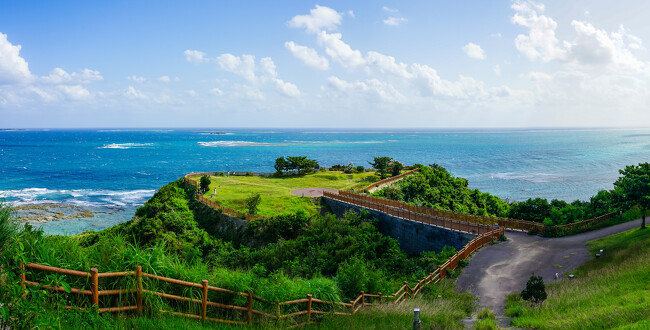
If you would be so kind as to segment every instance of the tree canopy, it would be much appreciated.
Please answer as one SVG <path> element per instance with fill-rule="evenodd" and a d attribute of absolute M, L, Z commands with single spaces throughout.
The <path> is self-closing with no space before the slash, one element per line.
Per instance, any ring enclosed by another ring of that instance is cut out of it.
<path fill-rule="evenodd" d="M 304 174 L 316 170 L 320 167 L 316 160 L 309 159 L 305 156 L 288 156 L 286 157 L 280 157 L 275 160 L 275 165 L 276 173 L 283 175 L 287 171 L 297 171 L 298 174 Z"/>
<path fill-rule="evenodd" d="M 375 168 L 380 176 L 380 179 L 383 179 L 387 177 L 387 170 L 388 172 L 390 162 L 394 160 L 390 157 L 384 156 L 380 157 L 374 157 L 373 162 L 367 162 L 374 168 Z"/>
<path fill-rule="evenodd" d="M 622 207 L 628 208 L 637 205 L 641 208 L 643 217 L 641 228 L 645 229 L 645 220 L 647 209 L 650 208 L 650 163 L 645 163 L 626 166 L 625 169 L 618 171 L 622 176 L 614 183 L 615 187 L 620 190 L 620 198 L 619 202 Z"/>

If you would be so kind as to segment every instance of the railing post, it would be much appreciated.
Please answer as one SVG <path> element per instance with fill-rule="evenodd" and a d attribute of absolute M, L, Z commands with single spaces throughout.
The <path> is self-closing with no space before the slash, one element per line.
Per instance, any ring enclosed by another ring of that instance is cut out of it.
<path fill-rule="evenodd" d="M 92 268 L 91 271 L 91 282 L 92 300 L 92 304 L 96 306 L 98 306 L 98 297 L 99 299 L 98 292 L 98 272 L 97 268 Z"/>
<path fill-rule="evenodd" d="M 139 264 L 136 267 L 136 281 L 137 291 L 136 296 L 137 312 L 138 314 L 142 314 L 143 309 L 142 298 L 143 293 L 142 278 L 142 268 Z"/>
<path fill-rule="evenodd" d="M 354 302 L 352 299 L 350 302 L 351 314 L 354 314 L 355 313 Z"/>
<path fill-rule="evenodd" d="M 24 263 L 21 261 L 19 265 L 20 278 L 20 282 L 23 289 L 24 290 L 26 289 L 26 285 L 25 284 L 26 280 L 26 276 L 25 267 Z"/>
<path fill-rule="evenodd" d="M 253 300 L 253 296 L 252 292 L 249 291 L 248 293 L 247 300 L 247 324 L 251 325 L 252 323 L 252 314 Z"/>
<path fill-rule="evenodd" d="M 364 291 L 360 291 L 361 295 L 361 306 L 365 306 L 365 295 Z"/>
<path fill-rule="evenodd" d="M 307 323 L 310 323 L 311 321 L 312 300 L 312 294 L 308 294 L 307 297 L 308 301 L 307 302 Z"/>
<path fill-rule="evenodd" d="M 277 302 L 277 312 L 276 310 L 277 315 L 278 316 L 276 316 L 279 321 L 281 314 L 281 306 L 279 300 Z"/>
<path fill-rule="evenodd" d="M 378 293 L 379 297 L 379 303 L 381 306 L 382 302 L 382 293 L 380 292 Z"/>
<path fill-rule="evenodd" d="M 202 292 L 203 296 L 202 299 L 202 303 L 201 320 L 204 322 L 206 320 L 207 310 L 207 306 L 208 286 L 208 281 L 206 280 L 202 280 Z"/>

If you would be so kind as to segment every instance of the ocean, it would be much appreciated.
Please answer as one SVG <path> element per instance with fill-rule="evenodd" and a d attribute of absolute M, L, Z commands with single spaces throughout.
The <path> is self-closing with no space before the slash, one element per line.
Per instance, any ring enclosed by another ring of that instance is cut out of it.
<path fill-rule="evenodd" d="M 537 197 L 570 201 L 577 199 L 585 200 L 603 189 L 611 189 L 620 169 L 628 165 L 650 161 L 650 129 L 574 129 L 503 130 L 393 130 L 273 129 L 156 129 L 0 130 L 0 197 L 17 208 L 17 215 L 53 234 L 73 234 L 88 230 L 100 230 L 131 219 L 136 208 L 142 205 L 161 186 L 190 172 L 213 171 L 237 171 L 272 172 L 275 158 L 282 156 L 304 155 L 317 160 L 323 166 L 351 163 L 368 167 L 368 161 L 377 156 L 390 156 L 406 164 L 440 164 L 454 175 L 468 179 L 470 186 L 510 200 L 518 201 Z"/>

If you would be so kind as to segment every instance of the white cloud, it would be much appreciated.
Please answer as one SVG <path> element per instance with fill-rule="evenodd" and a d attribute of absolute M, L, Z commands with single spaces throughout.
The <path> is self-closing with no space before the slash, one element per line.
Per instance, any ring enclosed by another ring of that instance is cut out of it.
<path fill-rule="evenodd" d="M 530 1 L 516 1 L 511 7 L 516 11 L 512 19 L 513 23 L 526 27 L 529 31 L 527 35 L 521 34 L 516 37 L 515 42 L 517 49 L 523 53 L 531 60 L 541 59 L 543 62 L 556 61 L 594 67 L 607 67 L 614 70 L 629 72 L 641 72 L 647 69 L 648 65 L 634 56 L 633 51 L 640 49 L 642 43 L 641 39 L 631 34 L 622 25 L 617 32 L 609 33 L 603 29 L 598 29 L 592 24 L 587 22 L 574 20 L 570 23 L 575 32 L 575 38 L 571 41 L 560 41 L 556 35 L 557 23 L 550 17 L 543 15 L 546 6 Z"/>
<path fill-rule="evenodd" d="M 329 62 L 326 58 L 319 55 L 314 49 L 304 46 L 299 45 L 291 41 L 289 42 L 285 42 L 285 46 L 294 56 L 302 61 L 306 66 L 319 70 L 329 70 Z"/>
<path fill-rule="evenodd" d="M 188 62 L 192 63 L 197 64 L 205 62 L 209 62 L 207 58 L 205 58 L 206 53 L 196 50 L 189 50 L 189 49 L 184 51 L 185 57 Z"/>
<path fill-rule="evenodd" d="M 145 99 L 147 98 L 145 94 L 138 90 L 134 87 L 132 86 L 128 86 L 128 87 L 124 92 L 124 94 L 127 98 L 132 99 Z"/>
<path fill-rule="evenodd" d="M 482 60 L 486 58 L 484 51 L 480 46 L 471 42 L 469 43 L 463 47 L 463 50 L 469 57 Z"/>
<path fill-rule="evenodd" d="M 99 72 L 92 70 L 88 69 L 84 69 L 79 72 L 74 72 L 71 74 L 69 74 L 64 70 L 60 68 L 56 68 L 47 76 L 40 77 L 40 81 L 50 84 L 87 84 L 92 81 L 103 80 L 103 78 Z"/>
<path fill-rule="evenodd" d="M 348 16 L 352 17 L 350 18 L 355 18 L 355 12 L 354 14 L 353 10 L 349 10 L 348 12 Z"/>
<path fill-rule="evenodd" d="M 168 76 L 165 75 L 160 77 L 157 79 L 161 82 L 165 83 L 169 83 L 171 82 L 171 78 Z"/>
<path fill-rule="evenodd" d="M 20 55 L 21 45 L 14 45 L 8 41 L 7 35 L 0 32 L 0 84 L 27 83 L 32 79 L 32 75 L 29 69 L 28 64 Z"/>
<path fill-rule="evenodd" d="M 497 65 L 494 65 L 493 70 L 496 75 L 500 75 L 501 73 L 501 68 L 499 64 L 495 64 Z"/>
<path fill-rule="evenodd" d="M 502 36 L 502 34 L 500 33 L 494 33 L 490 35 L 491 37 L 496 38 L 501 38 Z"/>
<path fill-rule="evenodd" d="M 216 87 L 209 90 L 210 94 L 217 95 L 215 96 L 220 96 L 224 94 L 223 91 L 218 88 L 217 89 Z"/>
<path fill-rule="evenodd" d="M 90 92 L 86 89 L 80 85 L 62 85 L 58 86 L 59 91 L 60 89 L 69 99 L 76 100 L 82 100 L 89 99 L 91 96 Z"/>
<path fill-rule="evenodd" d="M 392 26 L 398 26 L 403 23 L 407 22 L 407 19 L 403 17 L 396 17 L 392 16 L 383 20 L 383 22 L 385 25 Z"/>
<path fill-rule="evenodd" d="M 553 19 L 542 14 L 545 10 L 545 6 L 531 1 L 525 1 L 517 0 L 510 7 L 516 11 L 515 15 L 511 18 L 512 23 L 520 25 L 529 29 L 528 35 L 520 34 L 516 37 L 515 42 L 517 49 L 526 55 L 529 59 L 533 60 L 540 59 L 545 62 L 553 60 L 564 60 L 566 56 L 566 50 L 564 45 L 560 43 L 555 34 L 557 24 Z"/>
<path fill-rule="evenodd" d="M 132 76 L 127 77 L 128 80 L 133 81 L 137 83 L 141 83 L 146 81 L 146 78 L 142 77 L 139 77 L 135 75 L 130 75 Z"/>
<path fill-rule="evenodd" d="M 317 36 L 320 44 L 325 47 L 326 53 L 335 61 L 346 67 L 354 67 L 362 65 L 365 63 L 363 56 L 360 51 L 354 50 L 347 44 L 341 40 L 342 36 L 340 33 L 332 33 L 330 34 L 322 30 Z"/>
<path fill-rule="evenodd" d="M 328 79 L 328 88 L 336 92 L 335 96 L 356 97 L 359 95 L 363 95 L 373 102 L 382 101 L 397 103 L 405 101 L 405 97 L 392 85 L 377 79 L 371 79 L 364 81 L 359 81 L 349 82 L 333 76 Z"/>
<path fill-rule="evenodd" d="M 396 9 L 390 8 L 386 6 L 383 6 L 382 9 L 383 10 L 387 12 L 393 13 L 397 13 L 399 11 Z"/>
<path fill-rule="evenodd" d="M 309 15 L 295 15 L 288 23 L 289 26 L 295 28 L 303 28 L 308 32 L 313 33 L 317 33 L 322 30 L 326 30 L 331 31 L 336 30 L 341 23 L 342 15 L 331 8 L 317 5 L 311 10 Z"/>
<path fill-rule="evenodd" d="M 243 78 L 252 84 L 256 86 L 254 94 L 262 93 L 259 89 L 260 86 L 269 85 L 274 86 L 278 92 L 286 96 L 292 97 L 296 97 L 300 95 L 300 91 L 295 84 L 289 83 L 277 78 L 277 74 L 276 65 L 270 57 L 265 57 L 261 59 L 256 63 L 255 56 L 246 54 L 241 56 L 237 56 L 227 53 L 218 56 L 215 60 L 221 70 L 233 73 Z M 250 94 L 250 91 L 243 94 Z M 257 95 L 255 98 L 258 99 Z"/>

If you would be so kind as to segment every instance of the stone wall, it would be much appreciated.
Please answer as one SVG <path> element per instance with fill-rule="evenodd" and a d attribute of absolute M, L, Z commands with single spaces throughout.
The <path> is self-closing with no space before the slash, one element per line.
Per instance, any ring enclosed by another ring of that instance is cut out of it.
<path fill-rule="evenodd" d="M 379 222 L 379 229 L 381 233 L 397 240 L 402 250 L 410 254 L 418 254 L 424 251 L 441 251 L 444 246 L 451 246 L 460 250 L 477 235 L 447 229 L 404 219 L 389 215 L 382 212 L 372 210 L 368 210 Z M 363 208 L 329 198 L 323 197 L 324 202 L 329 206 L 333 213 L 339 216 L 343 215 L 346 211 L 351 209 L 358 212 Z"/>

